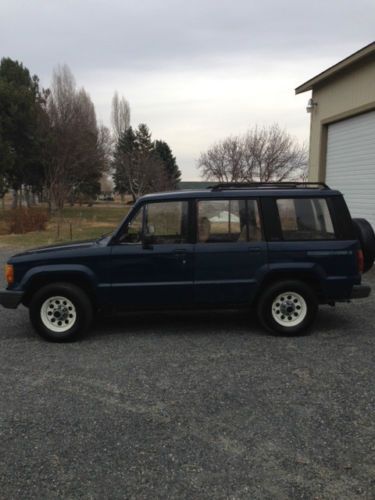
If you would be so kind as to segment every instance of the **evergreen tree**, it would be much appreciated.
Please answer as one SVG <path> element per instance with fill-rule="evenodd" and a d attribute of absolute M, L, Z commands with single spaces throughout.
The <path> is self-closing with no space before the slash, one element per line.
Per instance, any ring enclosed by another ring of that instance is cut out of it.
<path fill-rule="evenodd" d="M 113 163 L 115 190 L 122 195 L 130 192 L 130 186 L 129 179 L 131 164 L 135 161 L 136 157 L 137 144 L 136 143 L 136 134 L 131 126 L 121 134 L 118 140 L 115 151 Z"/>
<path fill-rule="evenodd" d="M 165 142 L 157 139 L 154 143 L 154 149 L 156 153 L 162 162 L 165 168 L 167 177 L 169 182 L 172 189 L 176 189 L 181 179 L 181 173 L 178 167 L 175 156 L 173 154 L 169 145 Z"/>
<path fill-rule="evenodd" d="M 34 190 L 41 184 L 43 176 L 42 159 L 43 154 L 42 147 L 43 139 L 40 132 L 39 121 L 41 110 L 41 97 L 38 78 L 30 76 L 29 70 L 20 63 L 9 58 L 3 58 L 0 63 L 0 171 L 4 177 L 8 186 L 17 192 L 22 186 Z"/>
<path fill-rule="evenodd" d="M 153 150 L 153 146 L 151 138 L 151 133 L 147 125 L 142 123 L 138 127 L 135 133 L 136 139 L 137 148 L 139 152 L 143 155 L 152 155 Z"/>
<path fill-rule="evenodd" d="M 0 199 L 3 199 L 8 190 L 8 178 L 7 180 L 9 170 L 12 168 L 14 160 L 14 155 L 12 151 L 11 147 L 8 141 L 7 142 L 3 136 L 0 121 Z"/>
<path fill-rule="evenodd" d="M 113 165 L 114 169 L 114 178 L 116 189 L 120 194 L 130 193 L 134 201 L 140 196 L 147 193 L 155 191 L 162 191 L 169 188 L 166 170 L 163 163 L 160 158 L 156 153 L 149 129 L 146 124 L 140 124 L 135 132 L 130 126 L 120 137 L 116 148 L 115 157 Z"/>
<path fill-rule="evenodd" d="M 137 182 L 136 182 L 138 193 L 141 194 L 158 191 L 164 191 L 169 189 L 169 185 L 165 167 L 161 159 L 156 153 L 150 131 L 146 124 L 141 123 L 138 127 L 136 134 L 137 158 L 135 163 L 137 171 Z"/>

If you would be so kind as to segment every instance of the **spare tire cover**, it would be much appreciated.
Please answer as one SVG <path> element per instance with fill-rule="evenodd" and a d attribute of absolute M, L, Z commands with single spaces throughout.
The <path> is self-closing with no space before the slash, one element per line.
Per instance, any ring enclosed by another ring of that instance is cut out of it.
<path fill-rule="evenodd" d="M 356 235 L 361 245 L 362 250 L 364 255 L 364 273 L 371 269 L 374 263 L 375 255 L 375 234 L 373 229 L 370 223 L 366 219 L 358 218 L 353 219 L 353 223 Z"/>

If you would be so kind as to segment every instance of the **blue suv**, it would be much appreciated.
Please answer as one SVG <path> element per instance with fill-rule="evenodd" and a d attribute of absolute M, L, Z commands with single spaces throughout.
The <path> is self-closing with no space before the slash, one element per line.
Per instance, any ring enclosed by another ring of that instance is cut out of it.
<path fill-rule="evenodd" d="M 7 290 L 0 292 L 0 302 L 4 307 L 15 308 L 21 303 L 29 308 L 31 321 L 36 331 L 50 341 L 72 340 L 88 328 L 96 311 L 110 306 L 125 311 L 138 308 L 253 308 L 265 328 L 274 334 L 297 335 L 312 326 L 319 304 L 330 304 L 368 296 L 371 288 L 361 284 L 361 275 L 372 267 L 375 254 L 375 237 L 371 225 L 363 219 L 352 219 L 342 194 L 321 183 L 252 183 L 248 184 L 218 184 L 205 190 L 152 194 L 141 197 L 114 233 L 94 241 L 65 244 L 30 250 L 12 257 L 6 265 Z"/>

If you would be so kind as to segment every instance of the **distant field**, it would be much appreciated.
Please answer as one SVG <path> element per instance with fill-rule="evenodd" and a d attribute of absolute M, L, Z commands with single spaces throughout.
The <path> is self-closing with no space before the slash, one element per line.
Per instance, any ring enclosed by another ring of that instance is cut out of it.
<path fill-rule="evenodd" d="M 5 211 L 0 209 L 0 246 L 29 247 L 52 244 L 58 242 L 66 242 L 71 240 L 83 240 L 96 238 L 113 230 L 125 216 L 131 207 L 123 205 L 116 205 L 96 204 L 91 207 L 65 207 L 63 212 L 61 220 L 55 216 L 49 220 L 46 231 L 37 231 L 24 234 L 4 234 L 6 230 L 4 219 Z"/>

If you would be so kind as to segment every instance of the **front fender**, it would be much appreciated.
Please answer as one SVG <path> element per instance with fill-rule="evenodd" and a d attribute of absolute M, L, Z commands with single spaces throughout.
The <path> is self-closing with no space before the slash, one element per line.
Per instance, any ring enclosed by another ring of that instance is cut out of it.
<path fill-rule="evenodd" d="M 89 267 L 78 264 L 71 264 L 67 265 L 61 264 L 53 264 L 49 265 L 34 266 L 26 272 L 19 283 L 18 289 L 26 290 L 30 283 L 35 279 L 53 276 L 57 277 L 60 275 L 59 279 L 64 280 L 64 276 L 71 275 L 81 276 L 88 280 L 92 287 L 96 288 L 98 284 L 97 279 L 93 271 Z"/>

